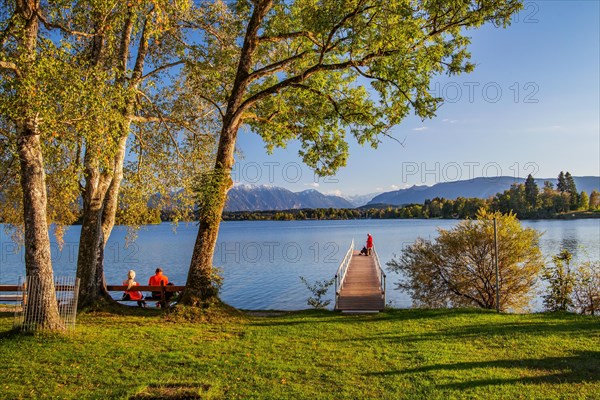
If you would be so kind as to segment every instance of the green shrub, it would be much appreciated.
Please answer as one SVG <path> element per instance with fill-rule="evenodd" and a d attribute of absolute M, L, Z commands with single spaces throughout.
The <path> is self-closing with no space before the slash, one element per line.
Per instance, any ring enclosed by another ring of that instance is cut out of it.
<path fill-rule="evenodd" d="M 329 289 L 335 282 L 335 278 L 328 280 L 317 281 L 311 285 L 304 277 L 300 277 L 300 279 L 314 296 L 307 299 L 307 304 L 316 309 L 322 309 L 328 306 L 331 302 L 331 300 L 323 300 L 323 296 L 325 296 Z"/>

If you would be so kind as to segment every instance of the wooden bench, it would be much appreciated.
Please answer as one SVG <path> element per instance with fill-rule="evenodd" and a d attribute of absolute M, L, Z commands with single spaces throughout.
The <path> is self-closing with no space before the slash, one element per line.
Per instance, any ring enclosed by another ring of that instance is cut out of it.
<path fill-rule="evenodd" d="M 182 292 L 185 288 L 185 286 L 166 285 L 157 286 L 142 285 L 133 287 L 128 291 L 152 292 L 159 292 L 161 295 L 159 300 L 153 299 L 148 299 L 148 301 L 157 301 L 164 309 L 170 305 L 166 302 L 167 293 L 173 293 Z M 0 304 L 4 302 L 18 302 L 22 301 L 23 286 L 17 285 L 0 285 L 0 293 L 8 293 L 6 294 L 0 294 Z M 107 285 L 107 291 L 112 292 L 116 291 L 127 292 L 127 285 Z M 69 286 L 56 286 L 56 291 L 73 291 L 75 287 Z M 117 301 L 138 301 L 136 300 L 128 300 L 114 299 Z"/>
<path fill-rule="evenodd" d="M 0 285 L 0 292 L 7 293 L 10 294 L 0 294 L 0 304 L 4 304 L 6 302 L 20 302 L 23 298 L 22 294 L 23 290 L 23 286 L 19 285 Z"/>
<path fill-rule="evenodd" d="M 12 294 L 3 294 L 1 295 L 0 296 L 0 304 L 2 304 L 4 302 L 18 302 L 22 300 L 22 295 Z"/>
<path fill-rule="evenodd" d="M 143 292 L 159 292 L 161 299 L 148 298 L 148 299 L 145 298 L 141 300 L 132 300 L 130 299 L 126 300 L 118 299 L 114 299 L 117 301 L 141 301 L 145 300 L 150 301 L 157 301 L 163 309 L 169 306 L 167 299 L 167 293 L 173 293 L 182 292 L 185 288 L 185 286 L 167 285 L 162 285 L 160 286 L 155 286 L 143 285 L 135 286 L 128 290 L 127 289 L 127 285 L 107 285 L 107 291 L 111 292 L 115 291 L 126 292 L 136 291 Z"/>

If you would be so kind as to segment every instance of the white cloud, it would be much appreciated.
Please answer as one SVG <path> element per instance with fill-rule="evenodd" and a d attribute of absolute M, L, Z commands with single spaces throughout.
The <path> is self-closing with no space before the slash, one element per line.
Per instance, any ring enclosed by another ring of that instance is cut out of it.
<path fill-rule="evenodd" d="M 397 185 L 393 184 L 389 187 L 393 190 L 397 190 L 401 188 Z"/>
<path fill-rule="evenodd" d="M 449 118 L 446 118 L 442 119 L 442 122 L 453 124 L 458 122 L 458 120 L 448 119 Z"/>
<path fill-rule="evenodd" d="M 309 186 L 314 188 L 318 188 L 320 186 L 319 183 L 315 182 L 310 182 L 312 183 L 305 183 L 304 186 Z"/>
<path fill-rule="evenodd" d="M 420 127 L 411 129 L 414 131 L 423 131 L 428 129 L 428 127 L 424 126 Z"/>

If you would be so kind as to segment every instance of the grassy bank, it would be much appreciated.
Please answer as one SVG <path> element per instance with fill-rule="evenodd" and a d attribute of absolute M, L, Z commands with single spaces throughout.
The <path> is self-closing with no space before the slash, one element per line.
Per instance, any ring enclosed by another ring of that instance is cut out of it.
<path fill-rule="evenodd" d="M 65 337 L 24 336 L 11 334 L 12 314 L 0 312 L 0 397 L 9 399 L 54 397 L 63 399 L 104 398 L 142 399 L 153 398 L 255 398 L 332 399 L 399 398 L 432 399 L 462 398 L 501 399 L 525 398 L 552 399 L 600 399 L 600 319 L 564 314 L 501 315 L 490 312 L 467 310 L 395 310 L 375 315 L 348 316 L 324 311 L 314 311 L 214 318 L 211 322 L 190 323 L 179 317 L 167 322 L 160 311 L 129 308 L 121 315 L 102 313 L 80 315 L 75 333 Z"/>

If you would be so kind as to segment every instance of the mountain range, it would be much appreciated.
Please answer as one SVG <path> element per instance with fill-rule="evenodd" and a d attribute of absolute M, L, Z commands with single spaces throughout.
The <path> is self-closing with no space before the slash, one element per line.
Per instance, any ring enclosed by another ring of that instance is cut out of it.
<path fill-rule="evenodd" d="M 454 200 L 458 197 L 487 198 L 510 188 L 513 183 L 523 183 L 525 179 L 505 176 L 491 178 L 483 177 L 466 180 L 439 183 L 432 186 L 414 186 L 404 189 L 382 193 L 344 198 L 340 196 L 326 195 L 312 189 L 299 192 L 295 192 L 279 187 L 272 186 L 238 185 L 233 187 L 229 192 L 225 211 L 249 211 L 282 210 L 310 208 L 354 208 L 367 205 L 392 205 L 399 206 L 414 203 L 422 203 L 426 200 L 441 197 Z M 573 177 L 578 191 L 585 191 L 589 194 L 594 190 L 600 190 L 600 177 L 589 176 Z M 535 180 L 539 188 L 543 188 L 545 181 L 549 181 L 556 187 L 557 180 L 553 178 Z"/>
<path fill-rule="evenodd" d="M 338 196 L 325 195 L 313 189 L 306 190 L 301 192 L 293 192 L 283 188 L 271 186 L 238 185 L 229 190 L 225 211 L 248 211 L 271 210 L 283 210 L 309 208 L 354 208 L 355 206 L 347 200 Z"/>
<path fill-rule="evenodd" d="M 383 204 L 396 205 L 404 205 L 414 203 L 422 203 L 428 199 L 432 199 L 436 197 L 444 198 L 453 200 L 459 197 L 470 198 L 480 198 L 485 199 L 507 190 L 514 183 L 524 183 L 525 179 L 506 176 L 492 177 L 482 177 L 466 180 L 439 183 L 432 186 L 415 186 L 405 189 L 383 193 L 373 198 L 367 205 Z M 599 190 L 600 186 L 600 177 L 585 176 L 583 177 L 573 177 L 578 191 L 586 191 L 589 195 L 593 189 Z M 557 179 L 551 178 L 547 179 L 534 179 L 540 190 L 544 187 L 544 181 L 550 181 L 556 189 Z"/>

